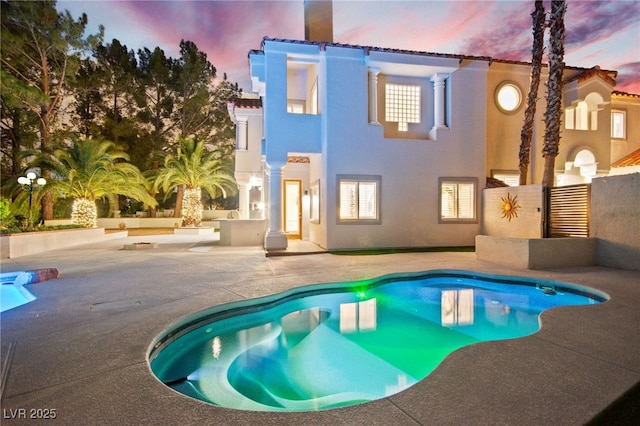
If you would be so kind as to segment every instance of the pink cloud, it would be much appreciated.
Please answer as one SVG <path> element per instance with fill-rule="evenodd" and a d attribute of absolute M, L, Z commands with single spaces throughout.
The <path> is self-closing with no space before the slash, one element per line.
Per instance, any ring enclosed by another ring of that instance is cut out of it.
<path fill-rule="evenodd" d="M 617 79 L 617 83 L 614 89 L 629 93 L 640 94 L 640 62 L 636 62 L 623 64 L 618 67 L 619 74 Z"/>

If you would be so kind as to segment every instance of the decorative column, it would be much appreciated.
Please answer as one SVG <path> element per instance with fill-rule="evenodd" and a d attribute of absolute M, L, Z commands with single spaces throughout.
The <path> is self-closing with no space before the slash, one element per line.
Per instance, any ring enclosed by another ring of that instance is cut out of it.
<path fill-rule="evenodd" d="M 447 74 L 443 74 L 437 73 L 430 79 L 433 83 L 434 87 L 434 129 L 443 129 L 447 128 L 445 121 L 445 79 L 447 78 Z"/>
<path fill-rule="evenodd" d="M 248 117 L 242 117 L 238 116 L 236 119 L 236 132 L 237 130 L 236 138 L 236 150 L 248 150 L 248 133 L 247 129 L 248 125 Z"/>
<path fill-rule="evenodd" d="M 283 169 L 286 164 L 279 164 L 270 164 L 269 195 L 269 210 L 268 227 L 265 239 L 265 248 L 268 250 L 287 249 L 287 239 L 283 228 L 282 197 L 282 179 Z"/>
<path fill-rule="evenodd" d="M 369 93 L 369 123 L 379 125 L 377 114 L 378 112 L 377 79 L 380 72 L 380 68 L 374 67 L 368 67 Z"/>
<path fill-rule="evenodd" d="M 250 214 L 249 197 L 249 192 L 251 188 L 249 184 L 248 180 L 242 179 L 243 180 L 238 180 L 239 210 L 240 219 L 249 219 Z"/>

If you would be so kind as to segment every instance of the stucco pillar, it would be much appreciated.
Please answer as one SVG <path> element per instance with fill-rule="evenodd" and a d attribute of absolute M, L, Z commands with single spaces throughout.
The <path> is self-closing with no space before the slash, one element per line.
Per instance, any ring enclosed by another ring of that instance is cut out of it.
<path fill-rule="evenodd" d="M 287 249 L 287 240 L 286 235 L 283 229 L 282 216 L 282 179 L 283 169 L 286 164 L 270 164 L 269 195 L 269 210 L 268 227 L 265 239 L 265 248 L 268 250 Z"/>
<path fill-rule="evenodd" d="M 236 128 L 237 132 L 236 137 L 236 150 L 248 150 L 248 130 L 247 132 L 248 124 L 248 117 L 242 117 L 238 116 L 236 119 Z"/>
<path fill-rule="evenodd" d="M 240 219 L 249 219 L 250 210 L 249 201 L 249 192 L 251 188 L 248 184 L 248 181 L 238 181 L 239 209 Z"/>
<path fill-rule="evenodd" d="M 430 79 L 433 83 L 434 87 L 434 129 L 442 129 L 447 128 L 445 121 L 445 80 L 447 76 L 446 74 L 436 74 Z"/>
<path fill-rule="evenodd" d="M 377 83 L 378 75 L 381 71 L 380 68 L 374 67 L 369 67 L 368 71 L 369 87 L 369 124 L 379 124 L 377 115 L 378 109 Z"/>

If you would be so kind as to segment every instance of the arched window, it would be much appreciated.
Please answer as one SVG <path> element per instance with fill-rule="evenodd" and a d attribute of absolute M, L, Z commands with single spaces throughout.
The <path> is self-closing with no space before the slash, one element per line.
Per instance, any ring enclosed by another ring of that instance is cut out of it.
<path fill-rule="evenodd" d="M 594 154 L 591 150 L 587 149 L 581 149 L 576 155 L 574 161 L 574 166 L 580 169 L 580 175 L 586 178 L 591 178 L 596 175 L 597 169 L 597 165 L 596 158 Z"/>

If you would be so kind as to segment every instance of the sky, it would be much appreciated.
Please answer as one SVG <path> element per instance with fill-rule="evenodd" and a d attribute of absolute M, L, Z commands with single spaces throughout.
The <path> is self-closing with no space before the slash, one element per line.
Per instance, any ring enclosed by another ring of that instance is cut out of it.
<path fill-rule="evenodd" d="M 237 82 L 246 94 L 251 92 L 248 59 L 248 51 L 259 49 L 263 37 L 304 40 L 304 0 L 163 0 L 58 0 L 57 7 L 60 11 L 67 10 L 76 18 L 85 12 L 88 17 L 87 35 L 97 33 L 99 24 L 105 27 L 105 45 L 116 38 L 129 49 L 137 50 L 146 47 L 152 50 L 158 46 L 169 56 L 179 58 L 179 44 L 182 39 L 194 42 L 216 68 L 220 78 L 225 72 L 231 82 Z M 531 61 L 533 0 L 451 0 L 445 1 L 423 0 L 333 0 L 334 42 L 359 45 L 476 56 L 488 56 L 499 59 Z M 590 68 L 598 64 L 602 69 L 618 71 L 616 90 L 640 94 L 640 0 L 620 1 L 567 0 L 565 51 L 565 63 L 569 66 Z M 545 10 L 550 11 L 550 1 L 545 1 Z"/>

